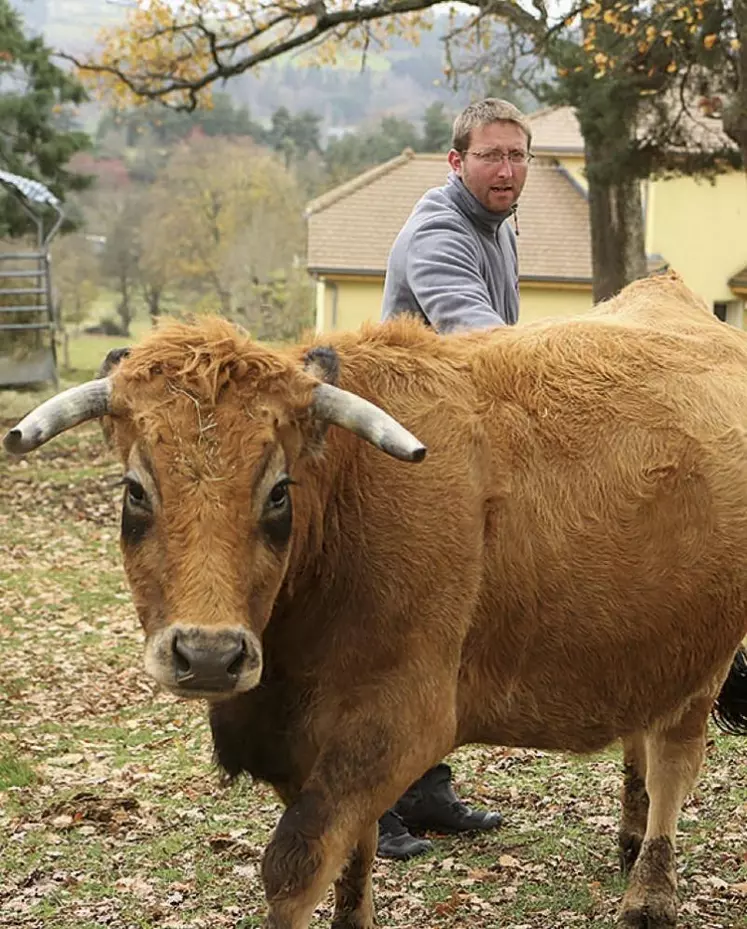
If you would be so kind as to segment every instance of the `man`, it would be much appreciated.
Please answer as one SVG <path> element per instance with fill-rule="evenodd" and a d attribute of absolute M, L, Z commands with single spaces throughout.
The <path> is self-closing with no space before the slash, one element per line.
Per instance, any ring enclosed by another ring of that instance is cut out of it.
<path fill-rule="evenodd" d="M 526 179 L 530 157 L 531 129 L 520 111 L 508 102 L 491 98 L 469 105 L 454 121 L 452 145 L 447 157 L 451 171 L 445 186 L 428 191 L 417 204 L 392 246 L 385 280 L 382 319 L 405 313 L 416 313 L 440 333 L 460 328 L 481 328 L 514 324 L 518 318 L 518 267 L 515 234 L 507 219 L 513 215 Z"/>
<path fill-rule="evenodd" d="M 507 219 L 516 215 L 517 203 L 525 183 L 530 159 L 531 129 L 523 115 L 514 105 L 493 97 L 469 105 L 454 121 L 451 148 L 446 159 L 451 169 L 445 186 L 428 190 L 414 208 L 390 251 L 384 290 L 382 318 L 387 319 L 403 313 L 416 314 L 441 334 L 461 329 L 486 328 L 516 324 L 519 310 L 518 262 L 515 233 Z M 458 800 L 451 785 L 451 769 L 443 762 L 425 773 L 379 821 L 379 857 L 406 859 L 430 850 L 431 843 L 410 833 L 431 830 L 450 833 L 494 829 L 503 821 L 500 813 L 473 810 Z"/>

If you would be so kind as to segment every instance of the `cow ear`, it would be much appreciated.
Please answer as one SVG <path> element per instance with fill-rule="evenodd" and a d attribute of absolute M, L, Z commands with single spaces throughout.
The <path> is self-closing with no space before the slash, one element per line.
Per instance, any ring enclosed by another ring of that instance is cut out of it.
<path fill-rule="evenodd" d="M 97 378 L 101 378 L 108 377 L 119 364 L 121 360 L 129 355 L 130 349 L 126 347 L 111 349 L 97 371 Z M 103 416 L 100 420 L 101 427 L 105 442 L 111 448 L 113 444 L 113 424 L 110 416 Z"/>
<path fill-rule="evenodd" d="M 309 350 L 304 357 L 304 370 L 313 377 L 323 382 L 337 386 L 339 379 L 339 373 L 340 367 L 339 358 L 335 350 L 329 346 L 319 346 Z"/>
<path fill-rule="evenodd" d="M 304 372 L 319 381 L 337 386 L 339 380 L 340 366 L 339 358 L 335 350 L 329 346 L 317 346 L 307 351 L 304 357 Z M 328 427 L 327 423 L 318 418 L 314 417 L 312 421 L 311 429 L 306 438 L 306 450 L 313 454 L 322 451 L 325 435 Z"/>
<path fill-rule="evenodd" d="M 129 355 L 130 351 L 129 347 L 123 347 L 110 350 L 98 370 L 97 375 L 99 378 L 108 376 L 111 372 L 121 361 L 121 360 Z"/>

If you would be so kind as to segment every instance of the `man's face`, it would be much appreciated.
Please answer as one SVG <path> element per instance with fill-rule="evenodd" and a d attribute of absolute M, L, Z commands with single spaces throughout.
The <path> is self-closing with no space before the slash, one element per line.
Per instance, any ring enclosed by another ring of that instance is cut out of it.
<path fill-rule="evenodd" d="M 449 152 L 448 162 L 457 175 L 461 177 L 466 187 L 487 210 L 498 213 L 507 211 L 517 202 L 526 181 L 529 160 L 521 161 L 521 155 L 526 156 L 528 148 L 526 135 L 518 124 L 507 121 L 499 121 L 472 129 L 469 147 L 469 151 L 461 153 L 453 149 Z"/>

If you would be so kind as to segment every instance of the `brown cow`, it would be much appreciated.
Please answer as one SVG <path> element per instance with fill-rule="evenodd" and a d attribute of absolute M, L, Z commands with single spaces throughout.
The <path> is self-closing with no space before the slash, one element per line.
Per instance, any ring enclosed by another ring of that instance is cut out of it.
<path fill-rule="evenodd" d="M 637 929 L 671 929 L 676 923 L 674 838 L 678 814 L 703 759 L 707 719 L 747 629 L 747 335 L 716 321 L 676 277 L 637 282 L 591 316 L 441 338 L 414 321 L 402 320 L 283 351 L 257 345 L 220 319 L 164 326 L 122 359 L 107 376 L 43 404 L 6 436 L 7 449 L 24 453 L 87 417 L 102 417 L 125 466 L 121 550 L 146 639 L 145 670 L 174 694 L 208 699 L 217 759 L 231 775 L 244 771 L 272 783 L 287 806 L 263 858 L 263 877 L 272 929 L 304 929 L 332 880 L 336 887 L 335 929 L 370 929 L 374 923 L 371 877 L 377 819 L 422 772 L 459 744 L 478 742 L 590 753 L 622 738 L 626 763 L 620 845 L 630 875 L 619 924 Z M 740 658 L 721 693 L 720 710 L 736 731 L 747 725 L 747 678 Z"/>

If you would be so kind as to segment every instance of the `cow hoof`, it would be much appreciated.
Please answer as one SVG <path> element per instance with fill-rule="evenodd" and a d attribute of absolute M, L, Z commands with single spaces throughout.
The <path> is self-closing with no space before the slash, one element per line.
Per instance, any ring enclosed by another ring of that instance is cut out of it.
<path fill-rule="evenodd" d="M 645 903 L 640 905 L 624 906 L 618 921 L 618 929 L 676 929 L 677 921 L 677 908 L 675 903 L 669 899 L 661 897 L 650 899 Z"/>
<path fill-rule="evenodd" d="M 361 920 L 354 916 L 347 916 L 341 919 L 335 919 L 332 924 L 331 929 L 376 929 L 375 922 L 367 919 Z"/>
<path fill-rule="evenodd" d="M 620 832 L 618 839 L 619 864 L 621 873 L 625 876 L 629 874 L 638 858 L 641 848 L 643 840 L 641 836 L 630 833 Z"/>

